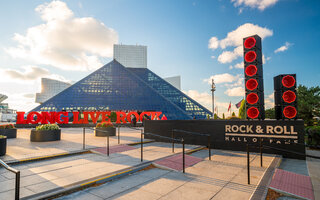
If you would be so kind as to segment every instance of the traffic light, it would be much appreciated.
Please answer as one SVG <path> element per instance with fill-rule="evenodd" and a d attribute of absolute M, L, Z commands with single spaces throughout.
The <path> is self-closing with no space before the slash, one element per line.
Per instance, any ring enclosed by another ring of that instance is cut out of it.
<path fill-rule="evenodd" d="M 274 87 L 275 93 L 274 91 L 275 105 L 275 115 L 276 119 L 297 119 L 297 103 L 296 82 L 296 74 L 284 74 L 274 77 Z"/>
<path fill-rule="evenodd" d="M 252 35 L 254 36 L 247 37 L 243 39 L 244 55 L 244 64 L 245 82 L 246 104 L 246 113 L 248 119 L 265 119 L 264 100 L 263 74 L 262 62 L 261 39 L 258 35 Z"/>

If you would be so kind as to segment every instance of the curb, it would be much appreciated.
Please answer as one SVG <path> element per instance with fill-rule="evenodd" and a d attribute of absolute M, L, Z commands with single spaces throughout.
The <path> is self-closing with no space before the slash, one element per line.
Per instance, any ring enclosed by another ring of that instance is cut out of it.
<path fill-rule="evenodd" d="M 39 161 L 52 159 L 57 158 L 70 156 L 75 155 L 82 154 L 91 153 L 91 150 L 78 150 L 80 151 L 75 151 L 63 153 L 50 155 L 46 156 L 35 157 L 23 159 L 17 160 L 6 161 L 7 164 L 14 165 L 24 164 L 25 163 Z"/>
<path fill-rule="evenodd" d="M 54 189 L 39 193 L 28 196 L 21 198 L 21 200 L 32 199 L 51 199 L 56 198 L 73 193 L 74 192 L 82 190 L 91 187 L 95 185 L 99 185 L 119 178 L 136 172 L 141 170 L 151 165 L 158 160 L 167 158 L 168 157 L 179 154 L 182 152 L 178 153 L 161 158 L 151 161 L 147 161 L 144 163 L 142 163 L 132 167 L 130 167 L 103 175 L 75 183 L 62 187 L 54 188 Z M 189 151 L 186 151 L 186 153 L 190 152 L 194 152 L 195 150 L 199 151 L 199 147 L 194 149 L 190 149 Z"/>
<path fill-rule="evenodd" d="M 21 198 L 21 200 L 30 199 L 51 199 L 56 198 L 76 192 L 90 187 L 98 184 L 99 185 L 119 178 L 136 172 L 141 170 L 151 165 L 153 161 L 147 161 L 149 162 L 139 164 L 139 165 L 114 172 L 104 175 L 96 177 L 83 181 L 69 185 L 62 187 L 57 188 L 47 191 L 36 194 Z"/>

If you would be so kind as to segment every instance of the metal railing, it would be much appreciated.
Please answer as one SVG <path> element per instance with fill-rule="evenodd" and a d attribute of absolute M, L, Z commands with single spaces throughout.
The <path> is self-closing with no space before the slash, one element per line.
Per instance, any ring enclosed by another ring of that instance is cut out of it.
<path fill-rule="evenodd" d="M 175 134 L 174 134 L 175 132 L 179 133 L 183 133 L 195 135 L 204 136 L 208 137 L 208 144 L 207 144 L 209 156 L 209 160 L 211 160 L 211 136 L 210 134 L 202 133 L 188 131 L 177 129 L 172 129 L 172 138 L 174 139 L 175 138 Z M 173 140 L 172 145 L 172 150 L 174 153 L 174 140 Z"/>
<path fill-rule="evenodd" d="M 144 133 L 141 129 L 141 162 L 143 162 L 143 135 L 149 135 L 165 139 L 173 141 L 180 142 L 182 143 L 182 157 L 183 173 L 185 173 L 185 143 L 183 138 L 180 139 L 182 140 L 180 140 L 173 138 L 168 137 L 159 135 L 158 134 L 150 133 Z"/>
<path fill-rule="evenodd" d="M 269 145 L 265 145 L 264 146 L 263 141 L 260 137 L 259 145 L 260 161 L 260 167 L 263 167 L 263 149 L 271 149 L 284 152 L 293 154 L 305 157 L 315 158 L 316 159 L 320 159 L 320 157 L 297 152 L 284 149 L 270 146 Z M 248 184 L 250 184 L 250 153 L 249 146 L 257 147 L 256 145 L 250 144 L 247 143 L 247 168 Z M 295 145 L 302 145 L 304 144 L 299 143 L 295 143 Z"/>
<path fill-rule="evenodd" d="M 6 164 L 5 162 L 0 159 L 0 165 L 4 167 L 6 169 L 14 173 L 15 173 L 16 177 L 15 188 L 15 200 L 19 200 L 20 190 L 20 171 L 13 168 Z"/>

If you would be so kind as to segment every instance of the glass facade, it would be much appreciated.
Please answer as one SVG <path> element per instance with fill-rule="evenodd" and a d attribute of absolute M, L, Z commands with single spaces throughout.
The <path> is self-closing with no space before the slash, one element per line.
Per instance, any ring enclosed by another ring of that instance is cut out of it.
<path fill-rule="evenodd" d="M 31 111 L 59 111 L 63 110 L 67 111 L 108 110 L 114 111 L 121 110 L 154 111 L 160 111 L 165 114 L 169 120 L 180 119 L 191 119 L 194 117 L 198 119 L 204 119 L 208 115 L 213 115 L 210 111 L 205 108 L 180 91 L 146 68 L 126 68 L 115 60 L 114 60 L 94 72 L 48 100 Z"/>

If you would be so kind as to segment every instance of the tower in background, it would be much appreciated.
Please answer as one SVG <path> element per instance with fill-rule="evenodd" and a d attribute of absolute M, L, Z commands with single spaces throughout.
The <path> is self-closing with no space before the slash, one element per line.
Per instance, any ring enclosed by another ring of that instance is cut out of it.
<path fill-rule="evenodd" d="M 137 45 L 129 45 L 115 44 L 114 47 L 114 59 L 118 61 L 119 63 L 128 68 L 147 68 L 147 46 Z"/>

